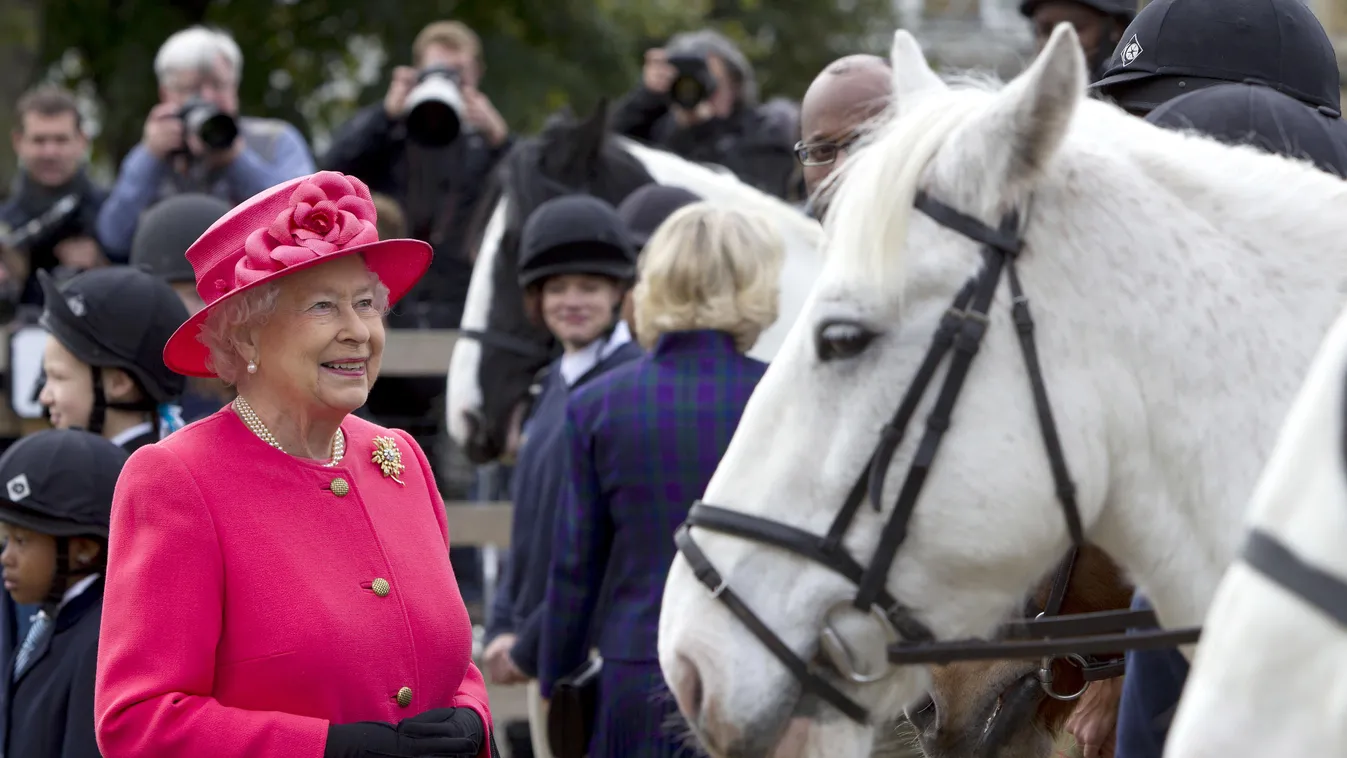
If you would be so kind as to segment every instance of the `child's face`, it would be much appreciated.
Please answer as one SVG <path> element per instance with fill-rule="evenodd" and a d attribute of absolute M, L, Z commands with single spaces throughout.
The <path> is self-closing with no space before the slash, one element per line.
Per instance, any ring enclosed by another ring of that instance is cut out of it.
<path fill-rule="evenodd" d="M 3 568 L 4 587 L 17 604 L 30 604 L 42 602 L 49 592 L 55 574 L 56 546 L 54 537 L 0 521 L 0 541 L 5 545 L 0 555 L 0 564 Z"/>

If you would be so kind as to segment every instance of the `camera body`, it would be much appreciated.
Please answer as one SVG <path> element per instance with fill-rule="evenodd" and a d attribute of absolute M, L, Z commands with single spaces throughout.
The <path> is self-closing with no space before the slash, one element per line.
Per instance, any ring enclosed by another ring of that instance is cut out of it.
<path fill-rule="evenodd" d="M 198 98 L 193 98 L 182 105 L 178 114 L 188 132 L 194 134 L 212 151 L 228 150 L 239 136 L 238 122 L 230 115 L 222 111 L 214 105 Z"/>
<path fill-rule="evenodd" d="M 406 102 L 405 128 L 409 139 L 423 145 L 431 147 L 442 147 L 451 144 L 463 133 L 469 130 L 470 126 L 465 120 L 465 103 L 461 88 L 462 76 L 458 69 L 441 66 L 432 66 L 420 71 L 416 85 L 408 94 Z"/>
<path fill-rule="evenodd" d="M 677 72 L 670 88 L 670 96 L 674 103 L 687 110 L 692 110 L 715 93 L 718 83 L 709 68 L 706 55 L 688 52 L 670 54 L 667 61 Z"/>

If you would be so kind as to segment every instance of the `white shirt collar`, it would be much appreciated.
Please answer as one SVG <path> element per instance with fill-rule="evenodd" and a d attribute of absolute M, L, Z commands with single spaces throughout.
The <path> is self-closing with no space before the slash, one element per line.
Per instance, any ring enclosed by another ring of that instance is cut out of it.
<path fill-rule="evenodd" d="M 155 427 L 153 423 L 146 421 L 128 428 L 108 440 L 119 447 L 121 447 L 132 440 L 154 431 Z"/>
<path fill-rule="evenodd" d="M 580 350 L 572 353 L 564 354 L 560 361 L 559 369 L 563 380 L 568 387 L 572 385 L 600 362 L 613 354 L 616 350 L 632 340 L 631 332 L 625 321 L 619 321 L 607 341 L 596 340 Z"/>

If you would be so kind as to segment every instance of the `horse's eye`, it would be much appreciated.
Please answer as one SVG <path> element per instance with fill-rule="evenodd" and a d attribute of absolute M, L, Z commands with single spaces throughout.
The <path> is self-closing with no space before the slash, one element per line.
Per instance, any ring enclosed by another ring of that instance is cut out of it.
<path fill-rule="evenodd" d="M 817 331 L 816 340 L 816 347 L 819 360 L 823 362 L 854 357 L 858 355 L 866 349 L 878 334 L 857 323 L 849 321 L 833 321 L 822 324 Z"/>

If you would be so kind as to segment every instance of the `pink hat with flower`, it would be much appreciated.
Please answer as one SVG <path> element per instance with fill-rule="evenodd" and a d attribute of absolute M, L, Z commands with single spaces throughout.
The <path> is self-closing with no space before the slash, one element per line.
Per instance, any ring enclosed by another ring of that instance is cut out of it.
<path fill-rule="evenodd" d="M 273 186 L 249 199 L 218 220 L 185 252 L 205 307 L 177 329 L 164 348 L 164 363 L 174 372 L 193 377 L 215 377 L 208 365 L 209 351 L 198 335 L 211 310 L 225 299 L 285 275 L 347 255 L 361 254 L 366 264 L 388 289 L 390 305 L 405 295 L 427 270 L 432 257 L 431 247 L 423 241 L 407 239 L 379 240 L 376 228 L 376 210 L 367 186 L 357 178 L 328 170 Z"/>

